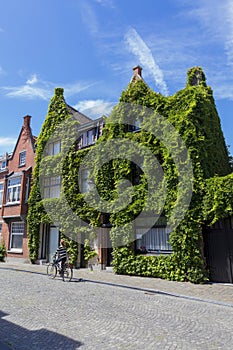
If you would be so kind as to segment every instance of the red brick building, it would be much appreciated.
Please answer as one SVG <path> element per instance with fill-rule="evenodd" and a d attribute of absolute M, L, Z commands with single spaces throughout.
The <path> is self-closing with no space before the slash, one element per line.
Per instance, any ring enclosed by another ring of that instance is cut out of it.
<path fill-rule="evenodd" d="M 13 154 L 6 154 L 0 158 L 0 222 L 1 236 L 6 246 L 7 252 L 7 258 L 20 258 L 23 260 L 28 260 L 27 233 L 26 223 L 27 207 L 27 202 L 30 189 L 32 171 L 34 166 L 35 150 L 35 142 L 36 138 L 32 135 L 30 124 L 31 117 L 27 115 L 24 118 L 24 122 L 14 149 Z"/>

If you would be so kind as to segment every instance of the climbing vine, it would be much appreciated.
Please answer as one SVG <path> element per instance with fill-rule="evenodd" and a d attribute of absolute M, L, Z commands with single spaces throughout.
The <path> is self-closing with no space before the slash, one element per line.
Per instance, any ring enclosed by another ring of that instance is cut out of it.
<path fill-rule="evenodd" d="M 113 263 L 115 272 L 136 275 L 150 276 L 182 281 L 203 282 L 208 278 L 202 253 L 202 233 L 201 226 L 205 220 L 212 222 L 224 216 L 232 213 L 232 175 L 228 175 L 231 171 L 229 156 L 222 131 L 219 117 L 215 105 L 211 88 L 206 85 L 205 75 L 200 67 L 189 69 L 186 87 L 172 96 L 165 97 L 149 88 L 143 80 L 132 81 L 122 93 L 118 104 L 107 119 L 102 136 L 91 149 L 110 144 L 115 140 L 128 140 L 148 149 L 158 160 L 165 177 L 156 188 L 156 193 L 146 202 L 148 191 L 148 179 L 143 169 L 150 166 L 150 161 L 138 153 L 138 158 L 142 160 L 142 170 L 137 165 L 137 161 L 131 161 L 133 152 L 119 141 L 119 154 L 125 154 L 125 160 L 121 157 L 109 160 L 98 168 L 103 156 L 100 151 L 93 160 L 93 175 L 99 195 L 107 204 L 106 212 L 110 213 L 109 220 L 112 226 L 110 233 L 113 248 Z M 172 255 L 151 257 L 135 255 L 132 249 L 132 242 L 136 239 L 132 235 L 132 222 L 141 212 L 146 204 L 155 212 L 161 212 L 166 221 L 177 206 L 180 172 L 173 158 L 174 154 L 181 159 L 184 170 L 188 162 L 182 155 L 183 149 L 175 138 L 170 140 L 170 151 L 166 146 L 152 131 L 152 125 L 166 135 L 166 123 L 162 123 L 159 114 L 174 126 L 185 144 L 192 162 L 193 172 L 192 179 L 184 176 L 184 184 L 193 181 L 192 196 L 188 210 L 180 223 L 170 234 L 170 240 L 173 250 Z M 99 227 L 101 223 L 101 207 L 89 193 L 88 204 L 80 190 L 78 183 L 80 165 L 85 162 L 89 149 L 76 150 L 75 144 L 67 153 L 66 160 L 59 169 L 62 173 L 62 189 L 61 198 L 66 199 L 74 213 L 88 225 L 78 225 L 76 234 L 88 231 L 88 227 Z M 38 252 L 39 236 L 38 229 L 41 222 L 49 222 L 49 218 L 43 208 L 43 203 L 39 191 L 39 170 L 37 165 L 34 172 L 34 182 L 29 201 L 29 215 L 28 220 L 30 257 L 34 261 Z M 69 116 L 63 97 L 56 93 L 50 104 L 48 116 L 38 140 L 36 164 L 40 163 L 46 170 L 49 163 L 53 166 L 54 159 L 41 159 L 44 145 L 54 129 L 54 123 L 58 123 Z M 112 210 L 118 199 L 128 203 L 118 211 Z M 69 230 L 70 223 L 66 221 L 66 213 L 62 213 L 64 230 Z M 136 123 L 145 127 L 134 132 L 129 128 Z M 58 206 L 51 200 L 51 208 L 60 213 Z M 62 111 L 58 118 L 54 119 L 57 110 Z M 166 198 L 163 203 L 164 186 L 166 186 Z M 125 186 L 123 191 L 119 191 L 119 186 Z M 127 181 L 133 185 L 128 187 Z M 120 198 L 119 193 L 124 193 Z M 222 191 L 223 186 L 226 190 Z"/>
<path fill-rule="evenodd" d="M 71 114 L 65 101 L 63 95 L 63 88 L 56 88 L 55 93 L 50 102 L 48 109 L 48 113 L 46 117 L 36 144 L 36 154 L 35 163 L 36 163 L 33 174 L 33 182 L 28 202 L 29 208 L 27 217 L 28 237 L 29 256 L 32 262 L 35 262 L 38 257 L 39 246 L 40 242 L 40 228 L 41 224 L 56 224 L 48 214 L 46 209 L 50 208 L 49 212 L 53 213 L 52 217 L 58 216 L 57 223 L 60 223 L 60 219 L 59 214 L 63 213 L 63 217 L 65 217 L 65 212 L 61 210 L 63 203 L 63 196 L 62 189 L 60 198 L 44 198 L 43 189 L 43 182 L 46 176 L 60 176 L 62 171 L 62 154 L 64 141 L 61 145 L 61 152 L 55 155 L 49 155 L 48 150 L 48 144 L 60 139 L 61 135 L 65 138 L 67 139 L 72 136 L 72 131 L 74 134 L 78 123 L 76 120 L 71 120 L 66 129 L 64 134 L 59 126 L 63 122 L 68 119 L 71 119 Z M 76 242 L 67 238 L 71 237 L 69 229 L 70 224 L 63 220 L 63 225 L 62 229 L 64 239 L 65 237 L 72 264 L 75 263 L 77 259 L 77 246 Z M 64 233 L 68 232 L 68 237 Z"/>

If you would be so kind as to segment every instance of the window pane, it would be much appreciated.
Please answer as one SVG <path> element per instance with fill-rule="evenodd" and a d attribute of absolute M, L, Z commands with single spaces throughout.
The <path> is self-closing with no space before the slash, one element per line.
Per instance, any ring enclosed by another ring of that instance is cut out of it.
<path fill-rule="evenodd" d="M 172 249 L 171 245 L 168 243 L 169 237 L 169 231 L 165 228 L 167 227 L 156 227 L 158 228 L 153 228 L 144 234 L 141 235 L 141 239 L 139 239 L 137 243 L 137 247 L 139 248 L 139 244 L 141 246 L 145 246 L 147 250 L 167 251 L 171 251 Z M 137 233 L 139 233 L 138 231 L 137 229 Z"/>
<path fill-rule="evenodd" d="M 46 177 L 45 179 L 44 177 L 44 186 L 46 187 L 50 185 L 50 178 Z"/>
<path fill-rule="evenodd" d="M 15 222 L 11 224 L 11 249 L 22 249 L 23 240 L 24 228 L 24 223 L 22 222 Z"/>
<path fill-rule="evenodd" d="M 53 186 L 52 188 L 51 186 L 50 193 L 50 198 L 58 198 L 60 195 L 60 186 Z"/>
<path fill-rule="evenodd" d="M 43 190 L 44 198 L 57 198 L 60 196 L 61 182 L 61 177 L 59 176 L 52 176 L 54 177 L 44 179 L 44 186 Z"/>
<path fill-rule="evenodd" d="M 12 186 L 16 185 L 21 184 L 21 177 L 17 177 L 15 178 L 9 179 L 8 182 L 8 187 L 11 186 Z"/>
<path fill-rule="evenodd" d="M 19 165 L 25 165 L 26 161 L 26 151 L 24 151 L 20 153 L 19 156 Z"/>
<path fill-rule="evenodd" d="M 22 249 L 23 237 L 23 235 L 19 235 L 13 234 L 12 237 L 11 244 L 11 248 L 20 249 Z"/>
<path fill-rule="evenodd" d="M 48 145 L 48 155 L 53 155 L 53 144 L 52 143 Z"/>
<path fill-rule="evenodd" d="M 14 233 L 24 233 L 24 223 L 22 222 L 14 222 L 13 224 L 12 222 L 11 228 L 11 232 Z"/>
<path fill-rule="evenodd" d="M 55 176 L 57 177 L 51 177 L 51 186 L 56 186 L 54 185 L 60 184 L 61 180 L 60 181 L 60 176 Z"/>
<path fill-rule="evenodd" d="M 89 174 L 87 169 L 83 169 L 85 170 L 82 170 L 81 175 L 81 193 L 89 192 L 88 191 L 88 176 Z"/>
<path fill-rule="evenodd" d="M 50 143 L 47 147 L 48 151 L 48 155 L 55 155 L 59 153 L 60 153 L 61 148 L 61 144 L 60 140 L 58 141 L 57 141 Z"/>
<path fill-rule="evenodd" d="M 82 136 L 82 141 L 83 139 L 82 145 L 85 146 L 87 145 L 87 132 L 84 132 Z"/>
<path fill-rule="evenodd" d="M 55 155 L 59 153 L 60 153 L 60 145 L 61 145 L 60 141 L 56 141 L 55 143 L 54 141 L 54 153 L 53 154 Z"/>

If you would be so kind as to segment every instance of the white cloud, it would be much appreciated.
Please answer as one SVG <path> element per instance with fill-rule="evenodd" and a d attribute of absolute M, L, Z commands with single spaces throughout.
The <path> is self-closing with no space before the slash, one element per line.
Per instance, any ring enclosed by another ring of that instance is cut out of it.
<path fill-rule="evenodd" d="M 97 3 L 103 6 L 111 8 L 115 8 L 115 6 L 112 0 L 95 0 Z"/>
<path fill-rule="evenodd" d="M 7 152 L 9 152 L 10 153 L 13 149 L 16 143 L 17 138 L 9 137 L 4 137 L 0 136 L 0 155 L 2 155 Z"/>
<path fill-rule="evenodd" d="M 66 97 L 72 96 L 91 87 L 94 85 L 95 85 L 95 83 L 81 82 L 78 82 L 69 84 L 62 85 L 60 85 L 64 87 L 64 93 Z"/>
<path fill-rule="evenodd" d="M 32 85 L 38 82 L 38 79 L 36 74 L 33 74 L 26 82 L 26 84 Z"/>
<path fill-rule="evenodd" d="M 49 89 L 32 86 L 31 86 L 27 84 L 25 85 L 24 85 L 16 87 L 2 87 L 1 90 L 5 91 L 6 96 L 11 97 L 31 99 L 37 98 L 41 99 L 46 100 L 50 97 L 51 97 L 51 90 Z"/>
<path fill-rule="evenodd" d="M 83 100 L 77 103 L 74 107 L 76 109 L 93 119 L 97 118 L 101 116 L 110 114 L 110 113 L 112 109 L 116 103 L 105 101 L 101 99 L 96 99 L 98 100 Z"/>
<path fill-rule="evenodd" d="M 148 70 L 153 77 L 157 86 L 158 86 L 163 94 L 167 95 L 168 93 L 168 89 L 165 81 L 164 80 L 163 73 L 161 69 L 159 67 L 154 58 L 150 49 L 139 35 L 135 29 L 133 28 L 132 28 L 126 33 L 125 38 L 126 44 L 128 45 L 130 50 L 137 58 L 144 68 Z"/>
<path fill-rule="evenodd" d="M 4 75 L 6 73 L 2 67 L 1 65 L 0 67 L 0 75 Z"/>
<path fill-rule="evenodd" d="M 83 2 L 80 9 L 82 20 L 85 25 L 89 30 L 92 35 L 94 36 L 98 33 L 99 29 L 99 27 L 96 15 L 93 9 L 87 2 Z"/>
<path fill-rule="evenodd" d="M 226 54 L 228 59 L 228 63 L 232 65 L 233 63 L 233 4 L 232 2 L 228 0 L 226 6 L 226 8 L 223 14 L 224 15 L 226 16 L 226 20 L 225 24 L 226 28 L 226 32 L 224 37 L 226 38 L 225 45 Z"/>
<path fill-rule="evenodd" d="M 64 88 L 64 93 L 67 97 L 75 95 L 81 91 L 85 90 L 94 85 L 94 83 L 83 82 L 79 82 L 67 84 L 60 83 L 58 84 L 51 82 L 39 80 L 36 74 L 33 74 L 26 82 L 24 85 L 16 86 L 8 86 L 0 87 L 0 91 L 3 91 L 6 96 L 9 97 L 29 99 L 34 99 L 36 98 L 44 100 L 49 100 L 53 96 L 54 92 L 54 88 L 60 86 Z"/>

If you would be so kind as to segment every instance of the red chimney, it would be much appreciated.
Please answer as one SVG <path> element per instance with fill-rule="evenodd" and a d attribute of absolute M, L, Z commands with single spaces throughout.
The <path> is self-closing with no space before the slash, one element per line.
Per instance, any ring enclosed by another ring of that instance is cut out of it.
<path fill-rule="evenodd" d="M 134 76 L 139 77 L 137 76 L 142 77 L 142 67 L 138 65 L 133 68 Z"/>
<path fill-rule="evenodd" d="M 27 115 L 25 116 L 24 117 L 24 124 L 23 125 L 25 129 L 29 129 L 30 128 L 30 124 L 31 116 Z"/>

